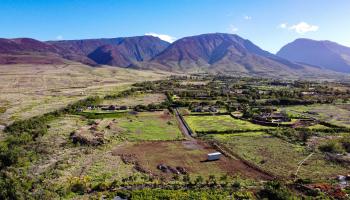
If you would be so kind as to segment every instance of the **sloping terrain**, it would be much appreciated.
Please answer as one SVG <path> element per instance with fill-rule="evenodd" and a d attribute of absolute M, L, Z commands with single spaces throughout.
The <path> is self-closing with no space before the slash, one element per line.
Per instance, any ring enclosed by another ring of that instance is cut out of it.
<path fill-rule="evenodd" d="M 171 44 L 153 36 L 140 36 L 119 38 L 53 41 L 43 42 L 36 40 L 27 38 L 11 39 L 0 39 L 0 64 L 65 64 L 74 61 L 93 66 L 107 65 L 127 68 L 146 69 L 158 69 L 166 71 L 196 73 L 206 72 L 213 73 L 247 76 L 263 76 L 279 78 L 335 78 L 344 78 L 344 74 L 334 72 L 348 72 L 343 68 L 339 70 L 332 67 L 322 68 L 311 63 L 307 65 L 303 62 L 299 64 L 290 61 L 263 50 L 248 40 L 242 38 L 237 35 L 221 33 L 212 33 L 182 38 Z M 335 48 L 333 43 L 327 43 L 328 47 L 334 49 L 333 51 L 340 55 L 344 63 L 350 60 L 349 53 L 345 47 L 339 48 Z M 326 59 L 328 56 L 321 56 Z"/>
<path fill-rule="evenodd" d="M 341 45 L 330 41 L 318 41 L 307 39 L 298 39 L 281 48 L 281 50 L 276 54 L 279 56 L 294 62 L 304 63 L 310 65 L 318 66 L 323 68 L 339 72 L 350 73 L 350 48 Z"/>
<path fill-rule="evenodd" d="M 5 125 L 10 123 L 15 120 L 24 119 L 54 110 L 73 102 L 91 95 L 101 95 L 118 91 L 127 87 L 136 82 L 148 80 L 157 80 L 170 74 L 163 72 L 147 71 L 105 66 L 97 68 L 70 62 L 69 64 L 63 65 L 35 65 L 31 64 L 19 65 L 0 65 L 0 125 Z"/>
<path fill-rule="evenodd" d="M 62 50 L 52 45 L 41 42 L 33 39 L 27 38 L 18 38 L 16 39 L 0 39 L 0 64 L 22 64 L 26 63 L 41 64 L 63 64 L 64 60 L 59 54 L 64 52 Z"/>
<path fill-rule="evenodd" d="M 98 48 L 94 51 L 89 54 L 88 53 L 88 57 L 93 60 L 97 63 L 115 66 L 120 66 L 124 67 L 135 66 L 137 62 L 143 61 L 147 61 L 149 60 L 164 50 L 170 43 L 163 41 L 156 37 L 150 36 L 141 36 L 139 37 L 130 37 L 121 39 L 119 43 L 115 45 L 104 45 Z"/>
<path fill-rule="evenodd" d="M 152 36 L 141 36 L 137 37 L 118 38 L 104 39 L 72 40 L 43 42 L 36 40 L 27 38 L 9 39 L 0 39 L 0 64 L 62 64 L 67 63 L 67 60 L 77 61 L 89 65 L 100 65 L 104 64 L 122 67 L 128 67 L 135 62 L 142 61 L 147 61 L 165 49 L 168 45 L 168 43 Z"/>
<path fill-rule="evenodd" d="M 248 40 L 246 40 L 236 35 L 219 33 L 215 33 L 213 34 L 206 34 L 184 38 L 175 42 L 164 51 L 154 58 L 152 60 L 156 67 L 173 70 L 182 70 L 187 71 L 197 67 L 211 71 L 224 72 L 257 73 L 269 71 L 284 71 L 289 72 L 297 70 L 304 69 L 303 65 L 299 65 L 289 62 L 261 49 Z"/>

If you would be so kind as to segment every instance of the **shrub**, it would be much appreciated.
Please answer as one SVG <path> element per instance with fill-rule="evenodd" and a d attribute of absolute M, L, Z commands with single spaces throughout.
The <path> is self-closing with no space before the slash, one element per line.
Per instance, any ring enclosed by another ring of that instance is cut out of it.
<path fill-rule="evenodd" d="M 282 200 L 287 200 L 292 199 L 292 195 L 286 187 L 279 182 L 275 181 L 270 181 L 265 184 L 263 189 L 258 193 L 259 197 L 262 199 L 267 198 L 265 199 Z"/>
<path fill-rule="evenodd" d="M 319 148 L 322 152 L 337 153 L 344 153 L 344 149 L 342 145 L 338 142 L 334 140 L 330 141 L 328 141 L 328 142 L 319 146 Z"/>
<path fill-rule="evenodd" d="M 342 145 L 346 152 L 350 153 L 350 137 L 344 137 L 346 138 L 342 138 L 340 141 Z"/>
<path fill-rule="evenodd" d="M 24 178 L 19 178 L 16 172 L 14 171 L 1 171 L 0 174 L 0 199 L 4 200 L 23 199 L 29 199 L 30 196 L 29 196 L 28 192 L 31 187 L 32 189 L 32 183 L 28 178 L 22 179 Z"/>
<path fill-rule="evenodd" d="M 89 190 L 90 188 L 90 181 L 89 177 L 82 177 L 84 178 L 76 177 L 72 177 L 70 181 L 70 191 L 75 192 L 73 193 L 83 194 Z"/>

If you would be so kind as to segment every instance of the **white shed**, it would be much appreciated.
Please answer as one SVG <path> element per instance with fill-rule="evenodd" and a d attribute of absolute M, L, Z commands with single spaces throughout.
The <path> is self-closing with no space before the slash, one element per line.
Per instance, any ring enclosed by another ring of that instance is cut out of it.
<path fill-rule="evenodd" d="M 215 152 L 213 153 L 209 153 L 208 156 L 207 160 L 210 161 L 219 160 L 222 154 L 219 152 Z"/>

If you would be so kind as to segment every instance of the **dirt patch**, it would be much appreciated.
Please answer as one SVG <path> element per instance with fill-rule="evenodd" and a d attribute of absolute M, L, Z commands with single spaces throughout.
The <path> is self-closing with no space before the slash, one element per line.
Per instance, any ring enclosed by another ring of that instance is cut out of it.
<path fill-rule="evenodd" d="M 100 132 L 93 129 L 85 130 L 87 129 L 79 129 L 79 130 L 72 132 L 70 136 L 71 139 L 74 144 L 78 143 L 84 145 L 90 145 L 95 146 L 99 145 L 104 144 L 105 141 L 104 132 Z"/>
<path fill-rule="evenodd" d="M 159 115 L 160 119 L 161 119 L 165 121 L 168 121 L 172 119 L 172 117 L 168 111 L 164 111 L 162 115 L 161 113 L 160 117 Z"/>
<path fill-rule="evenodd" d="M 84 145 L 90 145 L 95 146 L 104 144 L 106 139 L 105 136 L 105 132 L 103 131 L 99 131 L 99 126 L 101 122 L 101 120 L 97 120 L 90 126 L 84 126 L 77 130 L 71 133 L 70 136 L 71 139 L 74 144 L 78 143 Z"/>
<path fill-rule="evenodd" d="M 152 172 L 146 169 L 141 165 L 136 156 L 137 155 L 131 154 L 116 154 L 112 153 L 112 155 L 116 155 L 121 157 L 122 161 L 126 164 L 130 164 L 134 165 L 134 169 L 140 172 L 145 173 L 151 175 L 153 175 Z"/>
<path fill-rule="evenodd" d="M 186 149 L 190 149 L 194 150 L 199 149 L 203 149 L 203 146 L 201 144 L 197 144 L 199 143 L 195 140 L 191 140 L 189 141 L 183 141 L 182 144 Z"/>
<path fill-rule="evenodd" d="M 161 170 L 159 170 L 160 166 L 180 167 L 184 169 L 191 175 L 200 175 L 206 177 L 210 175 L 216 175 L 218 176 L 226 174 L 233 176 L 237 176 L 238 175 L 245 178 L 249 178 L 261 180 L 261 179 L 265 180 L 270 179 L 270 177 L 260 172 L 259 172 L 248 166 L 238 159 L 231 159 L 224 156 L 219 160 L 211 162 L 206 162 L 207 154 L 217 151 L 206 143 L 199 141 L 188 141 L 182 142 L 178 141 L 176 142 L 151 142 L 131 143 L 127 143 L 114 149 L 114 155 L 118 155 L 127 154 L 135 156 L 137 162 L 144 170 L 156 175 L 172 177 L 173 173 L 165 173 Z M 172 171 L 168 169 L 164 171 Z"/>

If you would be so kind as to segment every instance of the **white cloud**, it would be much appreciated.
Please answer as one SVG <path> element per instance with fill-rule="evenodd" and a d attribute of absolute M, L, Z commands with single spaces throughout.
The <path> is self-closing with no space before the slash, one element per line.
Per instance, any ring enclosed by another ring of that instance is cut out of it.
<path fill-rule="evenodd" d="M 250 16 L 246 16 L 248 15 L 244 16 L 244 19 L 247 20 L 251 20 L 253 18 Z"/>
<path fill-rule="evenodd" d="M 283 23 L 279 25 L 279 29 L 280 28 L 284 29 L 287 28 L 287 23 Z"/>
<path fill-rule="evenodd" d="M 278 26 L 280 28 L 285 29 L 292 30 L 299 34 L 304 34 L 308 32 L 313 32 L 318 31 L 319 27 L 318 26 L 309 24 L 305 22 L 301 22 L 299 23 L 294 25 L 288 26 L 288 24 L 287 23 L 283 23 Z"/>
<path fill-rule="evenodd" d="M 305 22 L 300 22 L 300 23 L 293 25 L 288 28 L 291 30 L 295 30 L 297 33 L 302 34 L 309 32 L 314 32 L 318 30 L 319 28 L 318 26 L 309 24 Z"/>
<path fill-rule="evenodd" d="M 59 35 L 57 36 L 56 37 L 57 40 L 62 40 L 63 38 L 63 36 L 61 35 Z"/>
<path fill-rule="evenodd" d="M 233 25 L 230 25 L 229 30 L 229 32 L 234 33 L 238 31 L 239 29 Z"/>
<path fill-rule="evenodd" d="M 145 33 L 145 35 L 157 37 L 161 39 L 162 40 L 166 41 L 170 43 L 174 42 L 176 39 L 176 38 L 169 35 L 161 34 L 159 34 L 151 32 L 149 33 Z"/>

